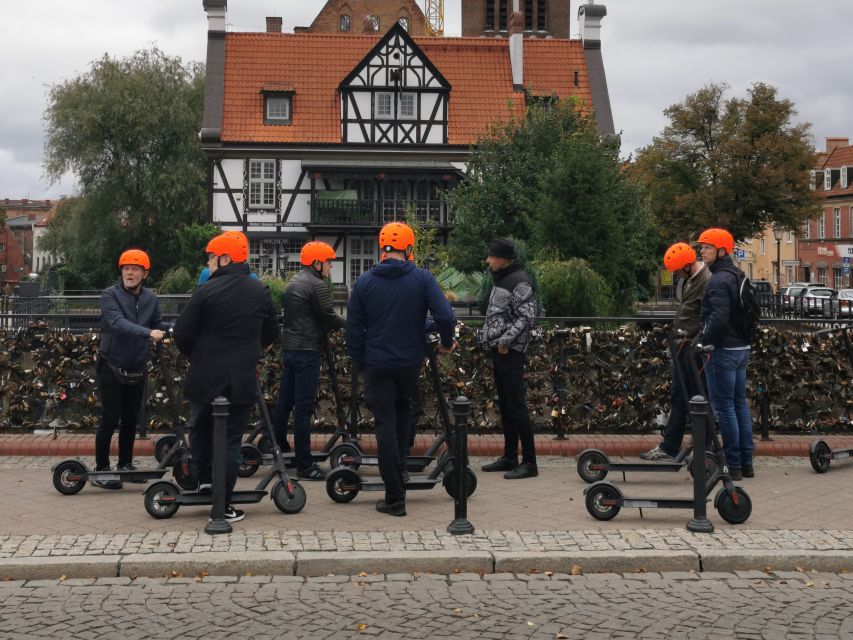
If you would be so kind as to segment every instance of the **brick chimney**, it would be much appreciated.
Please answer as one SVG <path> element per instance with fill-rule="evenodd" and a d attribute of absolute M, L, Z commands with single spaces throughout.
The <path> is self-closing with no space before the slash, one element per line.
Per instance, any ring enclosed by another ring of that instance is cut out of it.
<path fill-rule="evenodd" d="M 826 150 L 827 154 L 831 154 L 835 150 L 841 148 L 845 148 L 849 146 L 849 138 L 843 137 L 826 137 Z"/>
<path fill-rule="evenodd" d="M 523 91 L 524 85 L 523 71 L 524 67 L 523 51 L 524 43 L 523 33 L 524 25 L 524 16 L 520 9 L 520 0 L 512 0 L 512 10 L 509 20 L 509 49 L 511 65 L 513 86 L 513 91 Z"/>
<path fill-rule="evenodd" d="M 266 19 L 266 33 L 282 33 L 282 17 L 271 17 L 267 16 Z"/>

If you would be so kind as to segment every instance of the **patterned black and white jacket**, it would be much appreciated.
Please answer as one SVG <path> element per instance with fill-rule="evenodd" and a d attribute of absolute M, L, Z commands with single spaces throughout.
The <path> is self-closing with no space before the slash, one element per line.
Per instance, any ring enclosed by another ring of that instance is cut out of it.
<path fill-rule="evenodd" d="M 524 353 L 527 349 L 531 331 L 535 325 L 537 305 L 535 294 L 530 280 L 520 263 L 514 262 L 505 268 L 493 273 L 494 285 L 490 295 L 482 334 L 482 342 L 491 349 L 501 345 L 506 345 L 511 349 Z"/>

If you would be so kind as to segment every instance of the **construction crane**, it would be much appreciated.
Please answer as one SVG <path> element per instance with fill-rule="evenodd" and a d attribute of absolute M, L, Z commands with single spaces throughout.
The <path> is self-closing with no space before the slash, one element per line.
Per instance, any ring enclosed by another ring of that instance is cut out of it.
<path fill-rule="evenodd" d="M 427 33 L 432 36 L 442 37 L 444 33 L 444 0 L 425 0 L 425 14 L 427 21 Z"/>

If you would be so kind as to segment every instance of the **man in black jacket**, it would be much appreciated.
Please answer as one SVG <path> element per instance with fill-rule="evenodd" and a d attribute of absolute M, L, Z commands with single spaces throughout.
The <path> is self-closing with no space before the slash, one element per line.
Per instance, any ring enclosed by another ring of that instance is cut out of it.
<path fill-rule="evenodd" d="M 750 338 L 742 332 L 739 284 L 742 272 L 734 266 L 731 256 L 734 246 L 733 236 L 725 229 L 711 228 L 702 232 L 698 239 L 703 262 L 708 266 L 712 275 L 706 287 L 701 306 L 699 341 L 703 344 L 716 347 L 705 370 L 710 403 L 722 436 L 727 464 L 732 480 L 754 477 L 753 458 L 754 444 L 752 434 L 752 420 L 746 397 L 746 373 L 750 357 Z"/>
<path fill-rule="evenodd" d="M 291 411 L 294 411 L 294 431 L 295 461 L 298 477 L 310 480 L 324 480 L 326 473 L 313 461 L 310 450 L 310 421 L 315 405 L 319 377 L 321 354 L 324 350 L 327 331 L 344 328 L 346 319 L 334 312 L 329 288 L 327 282 L 336 253 L 332 247 L 322 242 L 308 242 L 301 250 L 300 260 L 303 267 L 288 283 L 283 294 L 284 321 L 282 335 L 282 373 L 279 396 L 273 419 L 276 437 L 279 445 L 285 448 L 287 425 Z"/>
<path fill-rule="evenodd" d="M 132 461 L 138 416 L 142 401 L 144 388 L 143 379 L 149 356 L 149 343 L 162 340 L 168 327 L 162 320 L 158 300 L 155 294 L 142 286 L 150 268 L 150 259 L 143 250 L 129 249 L 121 254 L 118 263 L 121 273 L 121 281 L 101 294 L 101 337 L 97 367 L 98 387 L 102 410 L 102 420 L 95 438 L 96 470 L 102 471 L 110 469 L 109 452 L 111 439 L 117 427 L 119 428 L 119 451 L 117 469 L 127 471 L 135 470 Z M 91 484 L 106 489 L 122 489 L 122 480 L 93 480 Z"/>
<path fill-rule="evenodd" d="M 479 341 L 490 350 L 505 442 L 504 454 L 494 462 L 485 465 L 481 468 L 487 472 L 503 471 L 505 479 L 520 479 L 538 476 L 533 430 L 526 403 L 524 377 L 525 357 L 531 330 L 535 325 L 537 303 L 532 284 L 521 264 L 515 261 L 517 257 L 514 243 L 510 239 L 496 238 L 490 243 L 486 262 L 492 274 L 494 284 L 489 299 L 485 322 Z M 518 451 L 519 439 L 522 447 L 522 463 L 518 465 Z"/>
<path fill-rule="evenodd" d="M 230 505 L 240 459 L 240 446 L 253 406 L 257 400 L 256 366 L 261 356 L 261 350 L 272 344 L 279 334 L 274 307 L 268 288 L 257 280 L 251 278 L 248 264 L 248 240 L 241 232 L 225 232 L 210 241 L 206 249 L 211 276 L 207 283 L 195 291 L 175 325 L 174 332 L 178 348 L 191 360 L 185 387 L 185 395 L 197 417 L 190 434 L 190 443 L 194 469 L 199 481 L 199 490 L 209 490 L 212 478 L 212 401 L 221 394 L 230 400 L 227 435 L 226 500 L 225 519 L 231 522 L 242 520 L 245 514 Z"/>

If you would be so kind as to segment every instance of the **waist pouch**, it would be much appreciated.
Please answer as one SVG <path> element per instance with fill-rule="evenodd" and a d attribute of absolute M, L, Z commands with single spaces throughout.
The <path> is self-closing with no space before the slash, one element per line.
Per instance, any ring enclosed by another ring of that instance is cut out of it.
<path fill-rule="evenodd" d="M 134 385 L 138 384 L 142 381 L 145 374 L 145 371 L 134 372 L 123 369 L 108 362 L 105 363 L 109 366 L 109 368 L 118 381 L 123 385 Z"/>

